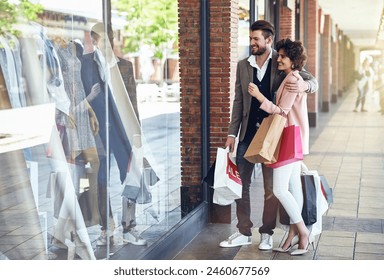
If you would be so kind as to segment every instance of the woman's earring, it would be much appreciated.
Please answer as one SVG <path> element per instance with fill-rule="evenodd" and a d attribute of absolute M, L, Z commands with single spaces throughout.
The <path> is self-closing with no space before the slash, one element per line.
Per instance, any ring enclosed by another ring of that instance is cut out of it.
<path fill-rule="evenodd" d="M 292 63 L 291 67 L 293 70 L 295 68 L 293 64 Z"/>

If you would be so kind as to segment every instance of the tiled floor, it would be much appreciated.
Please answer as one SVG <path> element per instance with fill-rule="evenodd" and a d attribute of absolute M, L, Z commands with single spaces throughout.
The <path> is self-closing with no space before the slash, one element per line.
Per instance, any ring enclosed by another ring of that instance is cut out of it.
<path fill-rule="evenodd" d="M 49 179 L 53 171 L 51 159 L 47 159 L 45 144 L 28 149 L 28 154 L 33 160 L 26 164 L 25 155 L 21 150 L 5 153 L 0 153 L 0 164 L 1 168 L 0 177 L 0 259 L 23 260 L 38 260 L 89 259 L 104 259 L 108 257 L 108 248 L 111 255 L 123 249 L 125 251 L 124 258 L 137 259 L 139 255 L 164 235 L 181 219 L 180 196 L 179 147 L 168 144 L 178 142 L 180 132 L 179 125 L 179 114 L 176 110 L 178 103 L 139 104 L 141 106 L 154 106 L 162 112 L 168 112 L 168 114 L 154 115 L 153 107 L 143 108 L 147 110 L 152 109 L 153 115 L 144 117 L 141 122 L 145 138 L 145 154 L 161 181 L 150 187 L 152 198 L 152 203 L 136 204 L 136 228 L 147 241 L 148 246 L 136 246 L 123 242 L 122 225 L 121 227 L 122 209 L 121 193 L 123 187 L 119 179 L 119 174 L 116 162 L 112 158 L 110 168 L 110 196 L 116 228 L 114 232 L 114 245 L 109 247 L 96 245 L 96 241 L 100 234 L 100 225 L 95 225 L 86 228 L 77 222 L 67 224 L 74 224 L 73 228 L 88 238 L 83 242 L 79 242 L 75 237 L 72 243 L 72 235 L 61 239 L 62 243 L 53 242 L 54 226 L 58 224 L 57 217 L 53 218 L 56 206 L 54 202 L 62 200 L 54 197 L 59 191 L 53 193 Z M 83 243 L 88 245 L 87 254 L 79 255 L 82 246 L 76 246 L 75 255 L 69 253 L 68 247 Z M 75 198 L 74 192 L 66 192 L 64 205 L 73 205 L 71 198 Z M 64 212 L 63 216 L 79 217 L 75 213 Z M 66 179 L 65 190 L 73 189 Z M 62 244 L 64 239 L 69 242 L 66 247 Z M 58 209 L 75 209 L 69 206 L 61 208 Z M 60 228 L 57 232 L 69 232 Z M 29 180 L 32 173 L 35 180 Z M 35 166 L 28 169 L 27 164 Z M 87 185 L 89 180 L 84 180 Z"/>
<path fill-rule="evenodd" d="M 261 223 L 262 195 L 261 185 L 257 178 L 251 187 L 252 217 L 255 226 L 252 245 L 245 246 L 238 248 L 220 248 L 217 243 L 227 238 L 235 229 L 236 219 L 230 224 L 211 224 L 188 245 L 175 259 L 181 260 L 192 259 L 280 260 L 312 259 L 317 260 L 384 260 L 384 191 L 383 187 L 384 177 L 384 116 L 380 115 L 376 93 L 369 95 L 366 102 L 368 112 L 353 112 L 356 95 L 355 88 L 351 87 L 337 103 L 331 104 L 331 111 L 319 113 L 318 124 L 317 128 L 311 128 L 310 145 L 310 155 L 306 156 L 305 162 L 309 169 L 317 170 L 320 174 L 324 174 L 329 184 L 333 188 L 334 202 L 323 217 L 323 232 L 316 237 L 315 248 L 310 250 L 306 255 L 293 257 L 285 253 L 263 252 L 258 250 L 259 234 L 257 230 Z M 273 237 L 275 248 L 279 245 L 285 233 L 282 229 L 277 229 Z"/>

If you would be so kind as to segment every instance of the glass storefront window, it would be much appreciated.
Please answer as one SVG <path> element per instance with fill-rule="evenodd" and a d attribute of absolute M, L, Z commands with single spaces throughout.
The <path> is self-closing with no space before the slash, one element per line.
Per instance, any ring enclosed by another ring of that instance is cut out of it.
<path fill-rule="evenodd" d="M 238 59 L 240 60 L 245 58 L 249 56 L 249 31 L 251 22 L 252 14 L 251 7 L 254 6 L 255 8 L 254 14 L 254 18 L 259 19 L 265 19 L 265 0 L 239 0 L 239 16 L 238 49 Z"/>
<path fill-rule="evenodd" d="M 238 55 L 239 53 L 238 59 L 240 60 L 244 58 L 249 56 L 249 39 L 250 17 L 250 4 L 249 0 L 243 0 L 239 1 L 239 18 L 238 47 Z"/>
<path fill-rule="evenodd" d="M 157 1 L 159 15 L 167 8 L 170 16 L 161 18 L 162 22 L 169 22 L 166 30 L 157 30 L 157 35 L 141 33 L 135 48 L 127 46 L 133 34 L 128 27 L 143 28 L 148 23 L 144 16 L 148 11 L 144 1 L 127 1 L 141 5 L 134 15 L 112 1 L 112 18 L 113 42 L 108 38 L 107 25 L 103 19 L 106 8 L 104 1 L 76 1 L 40 0 L 20 1 L 0 0 L 0 4 L 21 10 L 20 5 L 38 4 L 35 19 L 10 13 L 16 21 L 0 30 L 0 162 L 2 169 L 0 179 L 0 259 L 108 259 L 115 253 L 124 251 L 127 258 L 136 258 L 165 234 L 181 220 L 180 201 L 180 111 L 177 42 L 177 19 L 170 15 L 177 15 L 177 1 Z M 162 35 L 165 39 L 159 44 L 155 43 Z M 141 29 L 148 32 L 154 29 Z"/>

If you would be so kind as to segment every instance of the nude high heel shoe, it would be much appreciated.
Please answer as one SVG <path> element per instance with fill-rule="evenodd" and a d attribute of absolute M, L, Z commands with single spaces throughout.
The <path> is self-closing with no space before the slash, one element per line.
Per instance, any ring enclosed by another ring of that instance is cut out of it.
<path fill-rule="evenodd" d="M 299 243 L 299 239 L 298 235 L 295 235 L 291 241 L 291 242 L 290 246 L 286 249 L 281 248 L 283 247 L 273 248 L 272 250 L 276 252 L 280 252 L 283 253 L 287 252 L 293 247 Z"/>
<path fill-rule="evenodd" d="M 297 256 L 306 254 L 308 251 L 309 245 L 312 245 L 313 250 L 315 250 L 314 244 L 315 238 L 311 233 L 308 237 L 308 243 L 305 249 L 297 249 L 290 253 L 291 256 Z"/>

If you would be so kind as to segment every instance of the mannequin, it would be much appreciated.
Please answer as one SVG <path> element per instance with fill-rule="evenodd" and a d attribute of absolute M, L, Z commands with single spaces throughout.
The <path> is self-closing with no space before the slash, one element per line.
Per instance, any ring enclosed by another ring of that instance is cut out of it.
<path fill-rule="evenodd" d="M 128 118 L 123 120 L 117 107 L 123 105 L 115 103 L 115 97 L 112 91 L 112 82 L 116 77 L 110 75 L 110 70 L 116 70 L 116 59 L 110 46 L 105 46 L 105 37 L 102 24 L 96 24 L 91 31 L 92 40 L 94 47 L 94 51 L 81 56 L 82 68 L 82 77 L 84 86 L 86 91 L 91 88 L 97 86 L 101 89 L 101 93 L 95 96 L 88 95 L 87 97 L 99 120 L 100 124 L 100 131 L 99 135 L 104 149 L 108 148 L 109 152 L 114 155 L 120 172 L 120 180 L 122 184 L 125 181 L 129 164 L 131 160 L 132 152 L 131 142 L 123 121 L 131 121 L 136 123 L 129 127 L 131 132 L 140 127 L 134 112 L 132 115 L 133 119 Z M 99 189 L 105 196 L 101 203 L 105 203 L 108 192 L 106 179 L 108 171 L 106 169 L 107 164 L 106 155 L 99 156 L 100 161 L 99 180 L 100 184 Z M 105 235 L 109 236 L 113 233 L 114 225 L 108 225 L 106 217 L 104 217 L 102 225 L 102 234 L 99 239 L 105 240 Z M 135 245 L 145 245 L 146 241 L 137 234 L 133 235 L 129 234 L 129 239 L 125 239 L 125 233 L 123 233 L 125 241 Z M 109 114 L 109 146 L 107 147 L 106 139 L 105 114 L 107 107 Z M 108 97 L 109 104 L 106 107 L 105 100 L 106 93 Z M 120 90 L 120 85 L 113 84 L 115 90 Z M 130 207 L 130 214 L 133 214 L 134 208 Z M 105 205 L 101 205 L 100 209 L 107 209 Z M 112 216 L 112 212 L 110 207 L 110 219 Z M 134 220 L 130 215 L 129 221 Z"/>
<path fill-rule="evenodd" d="M 96 144 L 94 136 L 98 133 L 99 126 L 96 115 L 86 98 L 84 87 L 81 78 L 81 64 L 76 55 L 76 48 L 74 42 L 66 42 L 62 37 L 56 36 L 53 40 L 55 49 L 58 54 L 63 76 L 64 86 L 70 100 L 70 104 L 71 128 L 72 134 L 69 135 L 71 145 L 70 157 L 69 162 L 78 165 L 90 164 L 90 172 L 88 172 L 89 190 L 89 203 L 92 215 L 91 220 L 85 220 L 87 226 L 98 224 L 100 219 L 98 207 L 97 178 L 99 167 L 98 153 L 96 148 Z M 79 196 L 79 188 L 75 191 Z"/>

